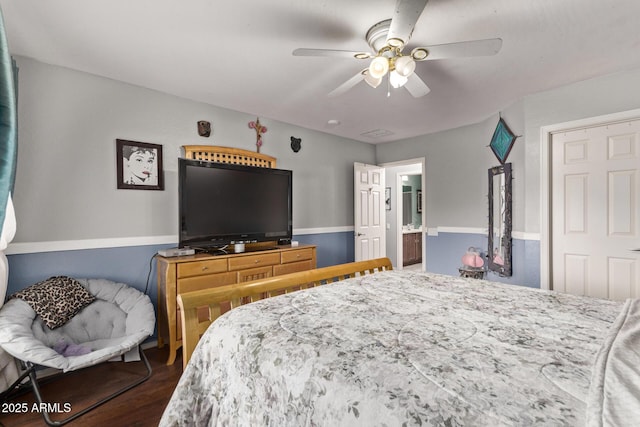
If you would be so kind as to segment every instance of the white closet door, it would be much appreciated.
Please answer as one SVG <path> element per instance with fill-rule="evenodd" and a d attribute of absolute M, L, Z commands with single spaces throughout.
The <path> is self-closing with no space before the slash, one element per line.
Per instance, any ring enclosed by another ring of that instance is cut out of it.
<path fill-rule="evenodd" d="M 552 289 L 567 293 L 619 300 L 640 296 L 640 253 L 630 250 L 640 247 L 639 229 L 640 215 L 638 196 L 640 189 L 640 165 L 639 152 L 640 120 L 559 133 L 552 135 L 552 272 Z"/>

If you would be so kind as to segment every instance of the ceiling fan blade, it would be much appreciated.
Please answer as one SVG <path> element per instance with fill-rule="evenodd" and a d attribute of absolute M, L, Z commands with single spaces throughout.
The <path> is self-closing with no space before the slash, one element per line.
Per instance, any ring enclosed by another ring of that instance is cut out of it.
<path fill-rule="evenodd" d="M 406 44 L 409 40 L 416 24 L 420 16 L 427 4 L 428 0 L 398 0 L 394 12 L 387 37 L 387 44 L 394 45 L 390 40 L 397 39 L 402 41 L 402 45 Z"/>
<path fill-rule="evenodd" d="M 364 59 L 373 57 L 370 53 L 366 52 L 348 51 L 344 50 L 322 49 L 302 48 L 298 48 L 291 53 L 295 56 L 310 56 L 331 57 Z"/>
<path fill-rule="evenodd" d="M 500 50 L 502 45 L 502 39 L 498 38 L 493 39 L 477 40 L 436 45 L 416 48 L 412 51 L 412 55 L 416 50 L 425 49 L 430 53 L 423 59 L 413 58 L 417 60 L 430 60 L 465 57 L 482 56 L 489 56 L 497 54 Z"/>
<path fill-rule="evenodd" d="M 420 77 L 416 73 L 412 73 L 408 78 L 407 82 L 404 86 L 409 92 L 413 97 L 418 98 L 423 96 L 429 93 L 430 89 Z"/>
<path fill-rule="evenodd" d="M 364 80 L 367 69 L 364 69 L 355 75 L 335 89 L 328 94 L 328 97 L 335 97 L 341 95 L 346 92 L 357 84 L 361 81 Z"/>

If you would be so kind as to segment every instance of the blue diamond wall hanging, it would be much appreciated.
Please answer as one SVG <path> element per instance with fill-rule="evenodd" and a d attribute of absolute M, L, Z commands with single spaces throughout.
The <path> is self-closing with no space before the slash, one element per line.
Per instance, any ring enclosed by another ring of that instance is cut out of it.
<path fill-rule="evenodd" d="M 504 120 L 500 118 L 491 140 L 490 146 L 496 157 L 497 157 L 501 164 L 504 164 L 508 156 L 517 137 L 509 128 Z"/>

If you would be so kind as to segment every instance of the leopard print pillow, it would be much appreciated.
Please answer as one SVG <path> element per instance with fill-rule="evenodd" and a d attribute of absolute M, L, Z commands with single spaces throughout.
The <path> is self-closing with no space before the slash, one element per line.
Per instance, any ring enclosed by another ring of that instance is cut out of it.
<path fill-rule="evenodd" d="M 12 295 L 11 298 L 19 298 L 27 302 L 49 328 L 54 329 L 63 325 L 86 306 L 95 301 L 95 297 L 88 292 L 77 280 L 66 276 L 56 276 L 30 286 Z"/>

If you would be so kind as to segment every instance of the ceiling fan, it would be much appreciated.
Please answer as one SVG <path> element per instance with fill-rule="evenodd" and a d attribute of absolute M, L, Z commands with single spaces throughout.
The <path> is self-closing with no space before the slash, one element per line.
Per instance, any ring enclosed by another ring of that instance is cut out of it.
<path fill-rule="evenodd" d="M 343 58 L 353 58 L 361 60 L 371 60 L 368 66 L 328 94 L 331 97 L 341 95 L 363 80 L 373 87 L 378 87 L 385 76 L 388 76 L 388 85 L 394 88 L 405 87 L 413 97 L 421 97 L 429 93 L 430 89 L 420 77 L 415 73 L 416 61 L 452 58 L 495 55 L 501 48 L 503 41 L 499 38 L 459 42 L 413 48 L 410 53 L 403 53 L 403 48 L 407 45 L 418 19 L 425 8 L 428 0 L 398 0 L 392 18 L 380 22 L 371 27 L 366 34 L 366 39 L 373 52 L 365 52 L 325 49 L 300 48 L 293 51 L 293 56 L 321 56 Z"/>

